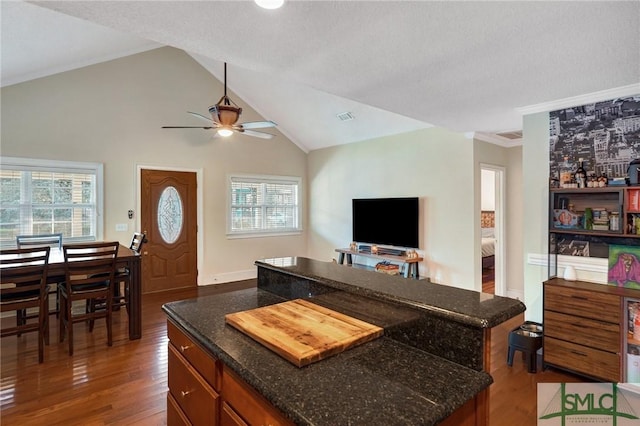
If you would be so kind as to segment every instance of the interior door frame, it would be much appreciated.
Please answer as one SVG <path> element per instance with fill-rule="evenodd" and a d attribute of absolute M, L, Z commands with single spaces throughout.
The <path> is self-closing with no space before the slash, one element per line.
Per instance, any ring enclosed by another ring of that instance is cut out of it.
<path fill-rule="evenodd" d="M 136 181 L 135 185 L 136 211 L 135 217 L 136 229 L 140 229 L 141 223 L 140 217 L 141 207 L 141 173 L 143 169 L 162 171 L 185 172 L 195 173 L 196 177 L 197 219 L 197 232 L 196 236 L 197 244 L 197 271 L 203 271 L 203 260 L 202 253 L 204 253 L 203 233 L 204 229 L 203 224 L 204 211 L 203 192 L 203 168 L 188 168 L 165 166 L 144 165 L 136 163 Z M 203 285 L 204 276 L 198 272 L 197 277 L 197 286 Z"/>
<path fill-rule="evenodd" d="M 494 172 L 495 184 L 494 199 L 495 197 L 495 240 L 496 238 L 494 263 L 495 287 L 494 294 L 501 296 L 506 296 L 507 290 L 505 286 L 506 280 L 506 264 L 505 260 L 506 252 L 506 243 L 505 245 L 506 235 L 505 219 L 506 209 L 506 167 L 489 164 L 480 163 L 480 170 L 488 170 Z M 481 247 L 481 240 L 476 244 Z"/>

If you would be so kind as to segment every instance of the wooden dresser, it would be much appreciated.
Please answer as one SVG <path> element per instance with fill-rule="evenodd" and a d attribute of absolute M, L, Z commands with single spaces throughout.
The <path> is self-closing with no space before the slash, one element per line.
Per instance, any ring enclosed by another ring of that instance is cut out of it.
<path fill-rule="evenodd" d="M 544 364 L 564 369 L 595 379 L 608 382 L 624 382 L 623 359 L 623 351 L 625 335 L 624 297 L 640 298 L 640 290 L 579 281 L 568 281 L 558 278 L 552 278 L 544 283 L 543 326 L 544 324 L 543 357 Z"/>

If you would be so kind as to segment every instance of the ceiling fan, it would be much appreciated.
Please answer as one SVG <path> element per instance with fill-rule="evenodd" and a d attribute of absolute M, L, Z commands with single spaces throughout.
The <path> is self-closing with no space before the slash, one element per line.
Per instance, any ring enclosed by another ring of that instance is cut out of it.
<path fill-rule="evenodd" d="M 225 61 L 224 66 L 224 94 L 217 103 L 209 108 L 210 118 L 198 113 L 188 111 L 189 114 L 207 121 L 211 124 L 208 126 L 163 126 L 164 129 L 190 128 L 209 129 L 216 129 L 217 131 L 214 137 L 220 136 L 225 137 L 231 136 L 235 132 L 265 139 L 272 139 L 275 135 L 253 130 L 265 128 L 275 127 L 276 123 L 272 121 L 257 121 L 241 123 L 237 123 L 243 109 L 239 107 L 227 96 L 227 64 Z"/>

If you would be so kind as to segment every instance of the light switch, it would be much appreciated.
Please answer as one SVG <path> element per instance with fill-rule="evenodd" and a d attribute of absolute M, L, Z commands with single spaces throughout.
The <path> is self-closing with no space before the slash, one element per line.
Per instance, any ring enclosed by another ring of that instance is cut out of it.
<path fill-rule="evenodd" d="M 115 229 L 118 232 L 123 232 L 128 231 L 128 224 L 124 223 L 125 224 L 116 224 Z"/>

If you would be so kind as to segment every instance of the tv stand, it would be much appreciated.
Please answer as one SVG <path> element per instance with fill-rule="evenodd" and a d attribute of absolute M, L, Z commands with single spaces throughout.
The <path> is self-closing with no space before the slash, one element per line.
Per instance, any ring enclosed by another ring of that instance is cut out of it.
<path fill-rule="evenodd" d="M 419 262 L 425 260 L 421 257 L 413 258 L 407 258 L 404 251 L 400 250 L 383 248 L 378 247 L 378 254 L 372 254 L 369 246 L 365 246 L 369 249 L 365 250 L 363 246 L 359 246 L 358 251 L 354 251 L 348 248 L 342 249 L 335 249 L 335 251 L 339 253 L 338 263 L 343 265 L 346 257 L 346 264 L 353 267 L 353 256 L 360 256 L 370 258 L 408 265 L 404 270 L 404 276 L 407 278 L 419 279 Z M 388 250 L 402 253 L 402 255 L 388 254 Z"/>

